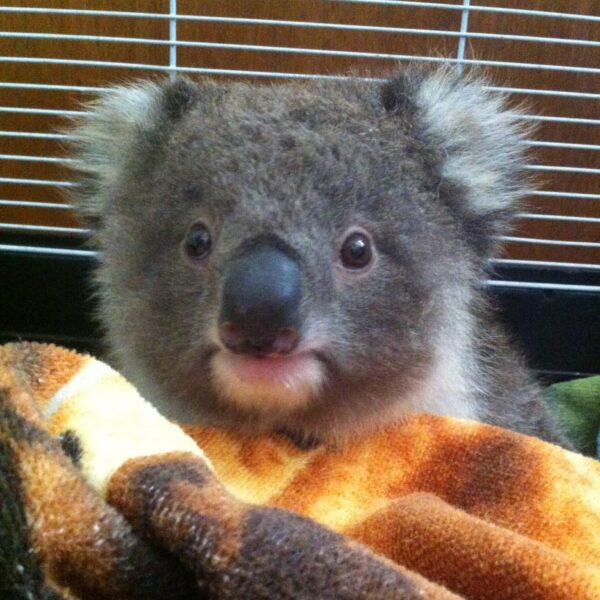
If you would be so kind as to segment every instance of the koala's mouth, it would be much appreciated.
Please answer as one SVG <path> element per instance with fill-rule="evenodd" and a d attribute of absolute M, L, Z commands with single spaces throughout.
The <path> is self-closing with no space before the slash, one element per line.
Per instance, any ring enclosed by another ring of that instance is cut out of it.
<path fill-rule="evenodd" d="M 311 362 L 309 353 L 298 354 L 291 356 L 278 356 L 246 357 L 228 353 L 227 358 L 230 367 L 239 379 L 248 384 L 264 381 L 284 385 L 292 385 L 294 379 L 303 378 L 307 367 Z"/>
<path fill-rule="evenodd" d="M 280 410 L 300 408 L 310 403 L 318 394 L 324 382 L 325 376 L 325 367 L 317 355 L 310 351 L 300 352 L 289 355 L 281 355 L 258 357 L 240 355 L 222 350 L 214 354 L 211 361 L 211 371 L 214 387 L 219 396 L 238 405 L 257 409 L 266 410 L 271 408 Z"/>

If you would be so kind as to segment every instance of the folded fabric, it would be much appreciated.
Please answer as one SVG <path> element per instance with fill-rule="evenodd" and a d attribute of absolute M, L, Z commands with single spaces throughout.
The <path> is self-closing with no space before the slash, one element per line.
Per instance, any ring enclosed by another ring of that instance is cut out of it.
<path fill-rule="evenodd" d="M 54 346 L 14 343 L 0 348 L 0 598 L 343 598 L 600 599 L 600 465 L 595 461 L 529 437 L 480 424 L 421 414 L 342 448 L 300 450 L 283 438 L 272 436 L 253 437 L 201 427 L 186 427 L 186 432 L 159 416 L 121 376 L 99 361 Z"/>

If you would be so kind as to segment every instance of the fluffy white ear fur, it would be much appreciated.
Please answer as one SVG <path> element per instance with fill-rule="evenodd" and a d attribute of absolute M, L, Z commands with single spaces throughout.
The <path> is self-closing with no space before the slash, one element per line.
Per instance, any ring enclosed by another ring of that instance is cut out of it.
<path fill-rule="evenodd" d="M 415 101 L 421 114 L 426 135 L 442 150 L 446 157 L 441 176 L 464 187 L 471 212 L 480 215 L 510 209 L 528 191 L 528 182 L 523 175 L 524 165 L 525 138 L 529 131 L 520 119 L 519 110 L 508 110 L 504 97 L 485 89 L 485 80 L 467 75 L 462 77 L 450 66 L 430 72 L 423 80 L 417 91 Z"/>
<path fill-rule="evenodd" d="M 115 187 L 131 148 L 143 133 L 156 123 L 160 107 L 161 86 L 150 82 L 119 87 L 104 91 L 96 101 L 87 105 L 84 114 L 75 120 L 75 126 L 70 132 L 74 152 L 76 159 L 68 165 L 84 174 L 84 189 L 76 192 L 75 196 L 82 210 L 90 216 L 102 214 L 106 202 Z M 93 187 L 85 190 L 85 185 Z"/>

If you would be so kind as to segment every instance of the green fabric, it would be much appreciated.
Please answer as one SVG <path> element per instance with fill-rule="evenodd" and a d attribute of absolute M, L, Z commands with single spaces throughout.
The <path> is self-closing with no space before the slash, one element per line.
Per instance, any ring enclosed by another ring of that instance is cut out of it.
<path fill-rule="evenodd" d="M 597 440 L 600 428 L 600 376 L 594 376 L 560 383 L 549 386 L 546 391 L 546 398 L 551 409 L 565 429 L 568 436 L 577 449 L 584 454 L 596 455 L 599 449 L 597 444 Z"/>

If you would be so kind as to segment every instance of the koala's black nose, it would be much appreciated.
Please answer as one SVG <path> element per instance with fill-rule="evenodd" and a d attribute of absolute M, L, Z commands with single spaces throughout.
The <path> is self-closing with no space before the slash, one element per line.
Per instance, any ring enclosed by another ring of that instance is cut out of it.
<path fill-rule="evenodd" d="M 254 248 L 233 262 L 226 270 L 219 321 L 219 336 L 224 345 L 233 352 L 240 354 L 262 355 L 273 354 L 284 354 L 293 351 L 299 342 L 301 321 L 300 308 L 302 297 L 301 272 L 297 261 L 284 252 L 270 245 L 265 244 Z"/>

